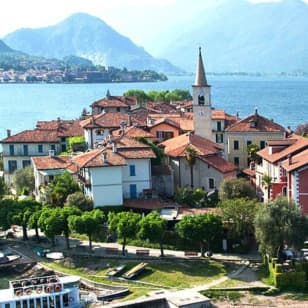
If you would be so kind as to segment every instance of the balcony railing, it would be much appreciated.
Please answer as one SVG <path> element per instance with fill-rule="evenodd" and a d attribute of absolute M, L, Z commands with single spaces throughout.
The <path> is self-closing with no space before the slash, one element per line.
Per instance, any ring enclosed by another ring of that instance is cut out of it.
<path fill-rule="evenodd" d="M 87 187 L 90 187 L 91 185 L 91 184 L 90 180 L 86 179 L 86 178 L 79 174 L 78 175 L 78 180 Z"/>

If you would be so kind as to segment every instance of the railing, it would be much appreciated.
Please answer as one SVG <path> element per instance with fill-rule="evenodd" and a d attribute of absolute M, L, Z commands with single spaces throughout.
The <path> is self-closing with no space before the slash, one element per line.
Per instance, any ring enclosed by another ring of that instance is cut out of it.
<path fill-rule="evenodd" d="M 84 184 L 86 186 L 91 186 L 91 184 L 90 180 L 86 179 L 86 178 L 79 174 L 78 175 L 78 180 Z"/>

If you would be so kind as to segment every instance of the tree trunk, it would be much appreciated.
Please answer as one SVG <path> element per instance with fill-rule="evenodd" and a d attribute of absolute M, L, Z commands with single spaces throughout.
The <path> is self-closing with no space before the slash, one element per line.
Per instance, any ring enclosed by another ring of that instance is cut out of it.
<path fill-rule="evenodd" d="M 204 242 L 202 241 L 200 241 L 200 245 L 201 257 L 205 257 L 205 251 Z"/>
<path fill-rule="evenodd" d="M 66 247 L 69 251 L 70 247 L 69 234 L 68 232 L 67 232 L 65 232 L 65 237 Z"/>
<path fill-rule="evenodd" d="M 28 237 L 27 230 L 26 226 L 23 225 L 22 227 L 23 233 L 23 239 L 24 241 L 28 240 Z"/>
<path fill-rule="evenodd" d="M 40 240 L 38 227 L 36 225 L 35 230 L 35 235 L 38 242 Z"/>
<path fill-rule="evenodd" d="M 92 250 L 92 235 L 90 234 L 88 235 L 89 241 L 89 248 L 91 252 Z"/>
<path fill-rule="evenodd" d="M 195 188 L 194 187 L 194 183 L 193 172 L 193 165 L 191 165 L 190 167 L 190 171 L 191 175 L 190 173 L 191 179 L 191 189 Z"/>
<path fill-rule="evenodd" d="M 126 243 L 126 239 L 124 236 L 123 240 L 122 249 L 122 255 L 125 256 L 125 249 Z"/>
<path fill-rule="evenodd" d="M 160 249 L 161 255 L 159 256 L 164 257 L 164 254 L 163 245 L 160 241 L 159 245 L 160 243 Z"/>
<path fill-rule="evenodd" d="M 268 202 L 270 202 L 270 188 L 269 186 L 267 190 L 268 194 Z"/>

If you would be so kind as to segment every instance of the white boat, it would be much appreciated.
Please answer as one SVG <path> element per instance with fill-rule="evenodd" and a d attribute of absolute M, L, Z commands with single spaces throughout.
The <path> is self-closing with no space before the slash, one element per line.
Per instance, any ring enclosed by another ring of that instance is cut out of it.
<path fill-rule="evenodd" d="M 18 280 L 10 281 L 9 285 L 9 289 L 0 290 L 0 308 L 80 308 L 79 293 L 79 287 L 80 277 L 76 276 L 71 276 L 59 277 L 55 275 L 50 276 L 34 277 Z"/>

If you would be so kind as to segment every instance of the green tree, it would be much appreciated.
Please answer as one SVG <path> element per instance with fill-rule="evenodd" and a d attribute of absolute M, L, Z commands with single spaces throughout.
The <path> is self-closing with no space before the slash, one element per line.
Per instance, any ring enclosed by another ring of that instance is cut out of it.
<path fill-rule="evenodd" d="M 81 211 L 88 211 L 93 209 L 93 200 L 87 196 L 85 196 L 83 192 L 78 191 L 74 193 L 69 195 L 68 196 L 66 200 L 65 206 L 74 206 L 78 207 Z"/>
<path fill-rule="evenodd" d="M 222 232 L 222 221 L 220 216 L 213 214 L 202 214 L 204 215 L 191 216 L 189 215 L 184 217 L 181 221 L 177 223 L 175 227 L 177 232 L 179 236 L 187 240 L 199 242 L 200 245 L 201 255 L 203 258 L 205 255 L 205 247 L 206 245 L 209 251 L 210 247 L 210 243 L 214 240 L 215 237 L 219 236 Z"/>
<path fill-rule="evenodd" d="M 53 206 L 63 206 L 68 196 L 78 191 L 80 191 L 80 188 L 78 184 L 74 178 L 69 172 L 65 171 L 64 173 L 60 175 L 55 177 L 53 181 L 49 183 L 46 190 L 47 198 L 48 202 Z"/>
<path fill-rule="evenodd" d="M 11 214 L 11 219 L 10 219 L 12 223 L 18 225 L 22 227 L 23 235 L 23 239 L 24 241 L 28 240 L 27 228 L 29 223 L 30 218 L 32 214 L 41 208 L 41 204 L 37 202 L 34 200 L 29 199 L 26 199 L 18 201 Z"/>
<path fill-rule="evenodd" d="M 244 239 L 252 233 L 254 233 L 254 221 L 257 209 L 259 205 L 256 199 L 251 200 L 242 198 L 240 199 L 226 199 L 220 202 L 219 206 L 222 210 L 223 221 L 229 224 L 234 236 L 237 238 Z"/>
<path fill-rule="evenodd" d="M 255 162 L 259 163 L 260 162 L 260 158 L 257 154 L 257 153 L 260 149 L 258 145 L 254 144 L 249 144 L 247 147 L 247 151 L 249 162 Z"/>
<path fill-rule="evenodd" d="M 13 182 L 16 189 L 16 191 L 18 195 L 22 194 L 22 193 L 27 195 L 32 193 L 34 189 L 34 174 L 33 169 L 30 165 L 28 167 L 16 170 L 13 177 Z"/>
<path fill-rule="evenodd" d="M 66 246 L 67 249 L 70 249 L 69 237 L 70 233 L 69 222 L 69 217 L 74 215 L 76 216 L 81 215 L 81 211 L 76 207 L 74 206 L 70 207 L 66 207 L 66 206 L 62 208 L 61 207 L 59 213 L 62 219 L 61 224 L 62 231 L 65 238 Z"/>
<path fill-rule="evenodd" d="M 63 220 L 60 213 L 61 209 L 62 208 L 52 208 L 48 206 L 44 206 L 41 212 L 41 214 L 39 218 L 38 223 L 39 228 L 43 231 L 47 238 L 51 240 L 53 246 L 55 246 L 56 245 L 55 240 L 55 236 L 61 234 L 63 230 L 62 224 Z"/>
<path fill-rule="evenodd" d="M 267 202 L 269 202 L 271 198 L 270 194 L 271 194 L 272 181 L 272 177 L 266 174 L 264 176 L 263 174 L 262 181 L 262 185 L 267 191 Z"/>
<path fill-rule="evenodd" d="M 125 255 L 125 247 L 127 242 L 127 238 L 134 238 L 138 231 L 138 223 L 141 218 L 141 216 L 142 215 L 131 212 L 122 212 L 116 213 L 110 212 L 108 215 L 108 226 L 110 231 L 116 232 L 117 236 L 122 239 L 122 254 Z"/>
<path fill-rule="evenodd" d="M 9 194 L 9 189 L 5 182 L 3 177 L 0 177 L 0 198 L 1 200 L 4 196 Z"/>
<path fill-rule="evenodd" d="M 135 139 L 139 141 L 144 144 L 149 145 L 155 154 L 156 157 L 151 159 L 151 163 L 154 165 L 161 165 L 163 158 L 165 157 L 164 150 L 156 144 L 150 141 L 143 137 L 136 137 Z"/>
<path fill-rule="evenodd" d="M 95 210 L 83 212 L 81 216 L 78 216 L 74 215 L 69 217 L 68 221 L 70 230 L 73 230 L 81 234 L 85 234 L 88 236 L 89 242 L 89 247 L 91 251 L 92 249 L 92 241 L 93 235 L 98 233 L 104 228 L 103 223 L 104 225 L 104 215 L 102 211 L 98 209 L 95 209 Z"/>
<path fill-rule="evenodd" d="M 244 179 L 239 179 L 235 178 L 233 179 L 225 179 L 222 183 L 219 190 L 219 196 L 221 200 L 228 199 L 243 198 L 247 198 L 251 199 L 256 198 L 256 195 L 254 187 L 252 187 L 248 181 Z"/>
<path fill-rule="evenodd" d="M 133 96 L 137 98 L 137 101 L 140 106 L 141 106 L 146 102 L 150 99 L 149 98 L 147 94 L 142 90 L 129 90 L 124 93 L 124 96 Z"/>
<path fill-rule="evenodd" d="M 298 248 L 302 247 L 303 243 L 307 236 L 307 218 L 301 211 L 300 207 L 296 206 L 293 202 L 289 202 L 287 198 L 281 197 L 272 202 L 265 204 L 263 204 L 258 208 L 254 222 L 256 233 L 256 238 L 259 245 L 259 249 L 262 254 L 268 254 L 271 256 L 277 256 L 281 260 L 281 253 L 285 244 L 291 247 Z"/>
<path fill-rule="evenodd" d="M 11 199 L 4 199 L 0 200 L 0 229 L 1 227 L 4 231 L 5 230 L 9 229 L 12 223 L 11 221 L 11 217 L 14 212 L 16 207 L 17 207 L 17 203 L 15 200 Z"/>
<path fill-rule="evenodd" d="M 39 233 L 39 228 L 38 223 L 41 213 L 42 208 L 38 209 L 36 209 L 35 212 L 32 213 L 29 219 L 29 220 L 28 224 L 29 228 L 35 229 L 36 240 L 38 241 L 40 240 Z"/>
<path fill-rule="evenodd" d="M 191 188 L 192 190 L 194 187 L 194 181 L 193 172 L 193 168 L 196 162 L 197 156 L 197 150 L 195 148 L 189 147 L 185 149 L 185 158 L 190 168 L 190 172 Z"/>
<path fill-rule="evenodd" d="M 164 233 L 165 235 L 167 225 L 167 221 L 161 218 L 159 214 L 156 212 L 151 212 L 151 213 L 143 217 L 139 222 L 139 229 L 138 236 L 142 239 L 148 239 L 151 241 L 149 242 L 154 242 L 159 243 L 160 246 L 161 256 L 164 256 L 163 243 Z"/>
<path fill-rule="evenodd" d="M 188 100 L 192 100 L 192 97 L 189 91 L 187 90 L 177 89 L 175 89 L 168 93 L 167 92 L 166 98 L 168 102 L 173 101 L 179 101 Z"/>

